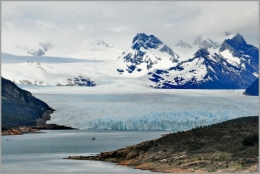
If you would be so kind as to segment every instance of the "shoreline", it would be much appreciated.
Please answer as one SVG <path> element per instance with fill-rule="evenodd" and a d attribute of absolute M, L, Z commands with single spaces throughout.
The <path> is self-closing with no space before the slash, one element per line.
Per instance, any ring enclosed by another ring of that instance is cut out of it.
<path fill-rule="evenodd" d="M 77 131 L 77 128 L 74 128 L 62 125 L 50 124 L 44 124 L 46 125 L 36 126 L 22 126 L 10 128 L 2 128 L 2 136 L 11 135 L 22 135 L 26 133 L 42 133 L 44 132 L 39 132 L 37 131 L 44 130 L 65 130 L 76 129 Z"/>
<path fill-rule="evenodd" d="M 71 156 L 62 159 L 79 160 L 86 160 L 95 161 L 112 162 L 117 165 L 130 166 L 136 169 L 145 170 L 149 170 L 153 172 L 178 173 L 189 172 L 199 173 L 210 172 L 216 172 L 221 173 L 229 172 L 236 173 L 234 172 L 259 173 L 259 156 L 258 141 L 250 139 L 254 142 L 251 144 L 246 144 L 245 138 L 246 139 L 253 136 L 259 132 L 259 116 L 252 116 L 250 117 L 243 117 L 207 126 L 195 128 L 187 131 L 167 134 L 157 139 L 145 141 L 141 143 L 116 150 L 107 152 L 102 152 L 94 156 Z"/>

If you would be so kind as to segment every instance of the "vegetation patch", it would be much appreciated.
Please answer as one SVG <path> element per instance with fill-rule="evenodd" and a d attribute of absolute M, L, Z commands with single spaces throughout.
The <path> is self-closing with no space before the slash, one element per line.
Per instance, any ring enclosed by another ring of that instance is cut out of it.
<path fill-rule="evenodd" d="M 208 126 L 199 127 L 186 131 L 168 134 L 158 139 L 144 142 L 136 145 L 120 149 L 115 151 L 103 153 L 94 157 L 86 157 L 83 159 L 96 160 L 112 161 L 124 165 L 138 166 L 137 168 L 154 171 L 163 172 L 245 172 L 258 172 L 258 157 L 259 151 L 258 144 L 259 116 L 253 116 L 251 117 L 244 117 Z"/>

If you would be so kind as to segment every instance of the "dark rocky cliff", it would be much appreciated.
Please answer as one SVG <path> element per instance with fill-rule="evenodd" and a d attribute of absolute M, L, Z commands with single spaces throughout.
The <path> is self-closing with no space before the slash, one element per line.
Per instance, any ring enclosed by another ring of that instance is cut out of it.
<path fill-rule="evenodd" d="M 259 94 L 259 78 L 257 78 L 246 90 L 244 93 L 245 95 L 258 96 Z"/>
<path fill-rule="evenodd" d="M 15 127 L 20 126 L 24 126 L 43 125 L 48 120 L 50 120 L 50 114 L 55 110 L 51 108 L 46 104 L 46 103 L 36 98 L 29 92 L 18 87 L 12 82 L 2 77 L 1 79 L 2 81 L 2 110 L 1 114 L 2 124 L 2 129 L 5 128 Z"/>

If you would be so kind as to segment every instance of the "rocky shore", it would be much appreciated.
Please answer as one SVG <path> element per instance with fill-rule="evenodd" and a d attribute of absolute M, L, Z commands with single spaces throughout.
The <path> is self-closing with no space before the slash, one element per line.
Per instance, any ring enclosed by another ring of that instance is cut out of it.
<path fill-rule="evenodd" d="M 25 133 L 29 133 L 36 132 L 40 130 L 54 130 L 69 129 L 73 129 L 73 128 L 61 125 L 51 124 L 46 124 L 46 121 L 50 120 L 51 118 L 50 114 L 56 111 L 46 103 L 35 97 L 28 91 L 19 88 L 16 84 L 9 80 L 1 77 L 1 82 L 2 97 L 1 95 L 2 102 L 1 123 L 2 131 L 2 135 L 21 135 Z"/>
<path fill-rule="evenodd" d="M 185 172 L 194 172 L 198 173 L 203 172 L 259 172 L 259 157 L 258 140 L 259 118 L 257 115 L 252 117 L 244 117 L 209 126 L 196 128 L 188 131 L 173 133 L 169 134 L 157 139 L 143 142 L 142 143 L 117 150 L 109 152 L 103 152 L 95 156 L 70 156 L 65 159 L 82 160 L 93 160 L 114 162 L 120 165 L 124 165 L 135 166 L 136 169 L 147 170 L 158 172 L 174 173 Z"/>
<path fill-rule="evenodd" d="M 34 126 L 22 126 L 10 128 L 2 128 L 2 136 L 5 135 L 21 135 L 25 133 L 38 133 L 39 130 L 61 130 L 76 129 L 74 128 L 73 128 L 61 125 L 51 124 L 44 124 L 46 125 Z"/>

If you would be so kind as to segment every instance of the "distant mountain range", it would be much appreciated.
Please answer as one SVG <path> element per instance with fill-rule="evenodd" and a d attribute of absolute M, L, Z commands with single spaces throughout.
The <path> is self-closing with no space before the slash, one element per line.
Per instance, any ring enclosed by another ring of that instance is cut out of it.
<path fill-rule="evenodd" d="M 144 84 L 153 88 L 170 89 L 180 88 L 183 89 L 244 89 L 253 83 L 258 76 L 259 52 L 258 48 L 247 43 L 239 33 L 232 36 L 228 35 L 226 39 L 220 44 L 209 38 L 204 39 L 200 36 L 195 39 L 193 43 L 190 43 L 180 40 L 172 49 L 154 35 L 148 35 L 144 33 L 138 33 L 132 40 L 130 48 L 123 52 L 108 41 L 98 40 L 87 40 L 80 45 L 75 47 L 63 57 L 71 57 L 83 60 L 101 60 L 105 62 L 90 63 L 86 62 L 80 62 L 53 64 L 51 62 L 43 64 L 40 62 L 30 62 L 7 64 L 3 63 L 3 76 L 17 83 L 44 85 L 97 86 L 100 78 L 112 77 L 127 78 L 137 78 L 142 80 Z M 41 43 L 38 52 L 31 54 L 40 56 L 42 51 L 45 53 L 55 48 L 54 45 Z M 95 66 L 100 68 L 92 67 Z"/>
<path fill-rule="evenodd" d="M 214 89 L 232 89 L 245 88 L 249 86 L 256 78 L 258 73 L 258 49 L 251 45 L 247 44 L 241 35 L 237 34 L 236 36 L 231 39 L 228 39 L 223 42 L 220 47 L 217 47 L 213 42 L 209 42 L 212 44 L 205 44 L 195 53 L 193 57 L 167 69 L 157 69 L 152 72 L 149 72 L 149 79 L 153 82 L 150 86 L 157 88 L 191 88 Z M 214 46 L 219 49 L 215 52 L 209 53 L 208 48 Z"/>
<path fill-rule="evenodd" d="M 55 46 L 53 44 L 45 42 L 40 42 L 38 47 L 40 48 L 38 49 L 27 48 L 29 47 L 22 48 L 28 53 L 26 54 L 29 54 L 33 56 L 41 56 L 45 55 L 46 52 L 54 48 Z"/>
<path fill-rule="evenodd" d="M 63 56 L 65 57 L 82 59 L 95 60 L 101 60 L 108 61 L 115 60 L 116 57 L 122 53 L 122 50 L 121 50 L 115 46 L 114 45 L 114 44 L 109 41 L 99 40 L 93 40 L 87 39 L 89 40 L 86 40 L 81 44 L 73 48 L 67 53 Z"/>
<path fill-rule="evenodd" d="M 89 60 L 104 60 L 106 61 L 113 60 L 117 57 L 122 53 L 122 51 L 109 41 L 100 40 L 95 40 L 87 39 L 82 43 L 73 47 L 68 48 L 64 45 L 56 45 L 50 42 L 38 42 L 40 43 L 32 46 L 19 46 L 13 47 L 10 51 L 6 52 L 9 54 L 13 54 L 19 56 L 43 56 L 71 58 Z"/>
<path fill-rule="evenodd" d="M 194 41 L 193 45 L 198 47 L 198 49 L 191 58 L 182 61 L 181 57 L 161 41 L 152 35 L 148 36 L 144 34 L 139 34 L 134 38 L 131 49 L 126 53 L 123 54 L 119 59 L 123 60 L 125 68 L 118 68 L 117 70 L 119 74 L 128 73 L 133 73 L 133 71 L 139 72 L 145 70 L 148 75 L 148 79 L 151 81 L 150 86 L 156 88 L 164 88 L 162 89 L 177 88 L 204 89 L 234 89 L 247 88 L 258 76 L 258 48 L 251 45 L 247 44 L 243 37 L 238 33 L 231 39 L 227 39 L 220 45 L 209 39 L 203 40 L 200 36 Z M 191 44 L 185 42 L 181 40 L 176 46 L 179 46 L 188 49 L 192 48 Z M 161 66 L 164 67 L 168 66 L 168 68 L 156 68 Z M 165 51 L 161 48 L 167 48 L 168 51 Z M 163 52 L 166 56 L 161 56 Z"/>

